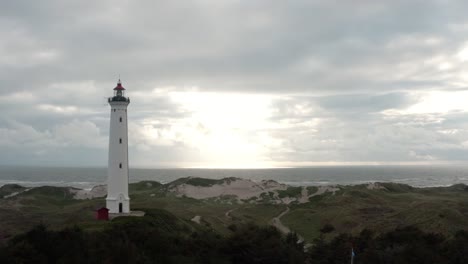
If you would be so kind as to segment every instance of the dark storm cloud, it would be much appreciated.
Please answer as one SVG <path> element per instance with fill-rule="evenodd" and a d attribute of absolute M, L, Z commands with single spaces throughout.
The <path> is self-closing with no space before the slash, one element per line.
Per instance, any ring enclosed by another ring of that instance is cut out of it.
<path fill-rule="evenodd" d="M 194 84 L 212 89 L 223 90 L 228 89 L 290 91 L 333 89 L 367 89 L 390 82 L 348 73 L 351 67 L 386 66 L 391 70 L 393 65 L 405 58 L 412 57 L 417 60 L 429 55 L 435 51 L 423 46 L 390 48 L 385 45 L 404 36 L 424 37 L 459 38 L 447 30 L 451 24 L 464 24 L 463 4 L 450 5 L 439 1 L 396 1 L 391 4 L 371 1 L 336 2 L 332 1 L 297 1 L 293 3 L 256 1 L 243 3 L 204 1 L 179 3 L 171 1 L 125 2 L 101 2 L 92 5 L 76 1 L 48 1 L 39 5 L 32 5 L 27 1 L 6 2 L 6 8 L 2 8 L 2 16 L 9 24 L 10 33 L 22 34 L 36 44 L 36 48 L 56 50 L 59 55 L 55 63 L 11 70 L 7 79 L 18 80 L 19 75 L 28 76 L 28 80 L 40 85 L 53 81 L 72 81 L 89 79 L 106 82 L 118 72 L 125 73 L 131 81 L 143 88 L 150 82 L 175 85 Z M 323 68 L 309 69 L 302 64 L 305 59 L 323 63 Z M 461 43 L 457 42 L 445 42 L 439 50 L 450 49 Z"/>

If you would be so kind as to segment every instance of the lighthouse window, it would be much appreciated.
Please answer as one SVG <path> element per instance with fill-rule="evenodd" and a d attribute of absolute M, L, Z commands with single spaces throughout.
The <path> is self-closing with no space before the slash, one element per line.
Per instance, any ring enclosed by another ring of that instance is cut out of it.
<path fill-rule="evenodd" d="M 116 109 L 112 109 L 114 110 L 115 113 L 116 111 Z"/>
<path fill-rule="evenodd" d="M 120 137 L 119 142 L 121 145 L 122 143 L 122 139 Z"/>
<path fill-rule="evenodd" d="M 120 122 L 122 122 L 122 117 L 120 117 Z"/>
<path fill-rule="evenodd" d="M 119 168 L 122 168 L 122 163 L 120 163 L 119 166 Z"/>

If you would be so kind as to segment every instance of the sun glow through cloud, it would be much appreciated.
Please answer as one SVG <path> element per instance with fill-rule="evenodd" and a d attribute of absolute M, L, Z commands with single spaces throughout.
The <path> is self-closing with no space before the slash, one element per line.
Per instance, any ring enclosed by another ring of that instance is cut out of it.
<path fill-rule="evenodd" d="M 186 135 L 186 139 L 192 147 L 197 148 L 200 152 L 201 156 L 209 162 L 197 166 L 204 167 L 227 167 L 231 168 L 250 167 L 268 167 L 272 165 L 264 158 L 264 148 L 260 139 L 263 136 L 258 132 L 269 126 L 270 108 L 271 96 L 254 95 L 190 92 L 174 92 L 169 95 L 174 101 L 182 105 L 185 109 L 191 113 L 190 122 L 198 124 L 195 128 L 190 130 Z"/>
<path fill-rule="evenodd" d="M 152 144 L 161 146 L 165 145 L 182 144 L 196 150 L 199 154 L 199 162 L 188 161 L 181 165 L 185 167 L 247 168 L 261 168 L 275 166 L 267 157 L 267 147 L 278 143 L 265 131 L 274 125 L 270 122 L 272 96 L 243 94 L 188 91 L 181 92 L 167 91 L 167 95 L 173 103 L 179 105 L 184 113 L 190 113 L 186 117 L 174 119 L 168 127 L 162 128 L 156 128 L 158 121 L 146 119 L 144 127 L 138 129 L 146 141 Z M 149 145 L 141 145 L 139 148 L 148 149 Z M 161 96 L 160 92 L 155 95 Z"/>
<path fill-rule="evenodd" d="M 468 106 L 466 103 L 466 99 L 468 96 L 468 91 L 456 91 L 452 92 L 436 91 L 432 91 L 428 92 L 424 92 L 414 93 L 413 96 L 419 98 L 418 102 L 406 108 L 402 109 L 388 109 L 381 112 L 384 116 L 413 115 L 436 114 L 446 114 L 452 112 L 468 112 Z"/>
<path fill-rule="evenodd" d="M 423 96 L 422 100 L 418 103 L 412 106 L 408 110 L 408 112 L 413 113 L 446 113 L 452 111 L 468 111 L 468 106 L 466 102 L 466 98 L 468 97 L 468 91 L 446 92 L 438 91 L 430 92 Z"/>

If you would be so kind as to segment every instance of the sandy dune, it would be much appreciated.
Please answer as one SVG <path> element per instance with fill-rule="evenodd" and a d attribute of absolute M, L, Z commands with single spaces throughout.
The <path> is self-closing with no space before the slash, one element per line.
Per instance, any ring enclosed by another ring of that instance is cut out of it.
<path fill-rule="evenodd" d="M 70 188 L 69 191 L 73 194 L 75 199 L 83 200 L 84 199 L 91 199 L 99 197 L 103 197 L 107 195 L 107 186 L 105 185 L 96 185 L 98 186 L 94 186 L 91 190 L 79 189 Z"/>
<path fill-rule="evenodd" d="M 203 199 L 220 197 L 225 196 L 231 196 L 236 197 L 239 202 L 246 199 L 257 198 L 254 200 L 261 200 L 261 194 L 269 194 L 272 199 L 269 201 L 278 204 L 289 204 L 294 202 L 303 203 L 308 203 L 310 197 L 323 194 L 327 192 L 332 192 L 333 194 L 340 189 L 334 186 L 319 186 L 317 191 L 314 193 L 309 193 L 308 187 L 302 187 L 301 193 L 299 197 L 286 197 L 280 198 L 277 191 L 285 190 L 290 186 L 270 180 L 268 181 L 255 182 L 247 179 L 236 179 L 209 186 L 196 186 L 184 183 L 172 187 L 169 191 L 173 192 L 179 197 L 184 196 L 197 199 Z"/>
<path fill-rule="evenodd" d="M 195 186 L 183 183 L 174 187 L 169 190 L 173 192 L 178 196 L 185 196 L 197 199 L 203 199 L 224 196 L 235 196 L 239 199 L 249 199 L 253 197 L 259 197 L 263 193 L 278 190 L 283 190 L 287 189 L 287 185 L 282 184 L 272 181 L 262 181 L 258 183 L 247 179 L 237 179 L 233 181 L 226 181 L 221 184 L 217 184 L 210 186 Z"/>
<path fill-rule="evenodd" d="M 270 180 L 265 180 L 260 182 L 256 182 L 248 179 L 231 179 L 225 180 L 218 184 L 214 184 L 210 186 L 196 186 L 184 183 L 172 186 L 169 191 L 180 197 L 184 196 L 197 199 L 218 198 L 218 197 L 229 196 L 235 197 L 239 201 L 254 198 L 253 202 L 261 199 L 262 194 L 270 194 L 272 199 L 271 202 L 278 204 L 290 204 L 294 202 L 303 203 L 309 202 L 309 198 L 317 195 L 321 195 L 327 192 L 335 193 L 340 188 L 333 186 L 319 186 L 316 192 L 310 194 L 308 188 L 303 186 L 299 197 L 287 197 L 279 198 L 278 191 L 285 190 L 290 186 Z M 75 199 L 91 199 L 99 197 L 105 197 L 107 193 L 107 185 L 98 185 L 89 190 L 70 188 L 69 190 L 74 196 Z M 377 184 L 370 183 L 367 188 L 377 189 L 384 188 Z"/>

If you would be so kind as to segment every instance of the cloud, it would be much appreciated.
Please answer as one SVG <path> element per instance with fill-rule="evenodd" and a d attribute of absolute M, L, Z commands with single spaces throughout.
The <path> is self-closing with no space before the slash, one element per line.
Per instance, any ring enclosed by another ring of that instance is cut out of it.
<path fill-rule="evenodd" d="M 467 92 L 468 68 L 467 59 L 468 5 L 463 1 L 371 1 L 363 0 L 348 2 L 326 1 L 194 1 L 188 2 L 162 1 L 102 1 L 91 3 L 49 0 L 36 3 L 21 0 L 4 2 L 0 11 L 0 32 L 3 40 L 0 45 L 0 108 L 2 115 L 0 121 L 1 145 L 20 159 L 4 158 L 3 163 L 91 164 L 105 166 L 109 111 L 106 101 L 120 73 L 131 101 L 128 111 L 131 161 L 140 166 L 263 166 L 279 164 L 296 164 L 364 162 L 419 162 L 457 161 L 466 157 L 467 110 L 462 100 Z"/>
<path fill-rule="evenodd" d="M 81 121 L 77 120 L 73 120 L 72 122 L 58 126 L 53 129 L 53 133 L 56 138 L 58 142 L 60 142 L 65 145 L 70 145 L 86 147 L 91 148 L 105 148 L 108 142 L 107 137 L 101 134 L 100 129 L 93 123 L 87 120 Z"/>

